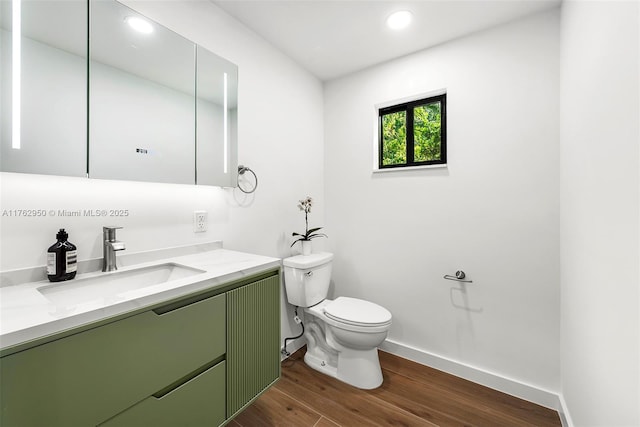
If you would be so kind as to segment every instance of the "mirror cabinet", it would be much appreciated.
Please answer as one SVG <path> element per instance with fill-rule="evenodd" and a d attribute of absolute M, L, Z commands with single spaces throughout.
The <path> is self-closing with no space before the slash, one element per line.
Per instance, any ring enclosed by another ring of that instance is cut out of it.
<path fill-rule="evenodd" d="M 2 118 L 0 167 L 2 171 L 169 183 L 235 186 L 237 177 L 237 101 L 238 71 L 237 66 L 114 0 L 66 1 L 62 0 L 1 1 L 1 104 Z"/>

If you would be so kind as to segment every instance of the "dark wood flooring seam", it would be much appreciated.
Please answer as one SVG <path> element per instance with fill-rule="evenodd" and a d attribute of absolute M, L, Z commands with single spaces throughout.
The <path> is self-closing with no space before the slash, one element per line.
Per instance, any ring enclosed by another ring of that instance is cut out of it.
<path fill-rule="evenodd" d="M 320 417 L 316 423 L 315 422 L 314 426 L 318 424 L 324 416 L 324 418 L 326 418 L 324 414 L 320 413 L 314 408 L 308 405 L 302 401 L 296 398 L 285 391 L 280 389 L 275 389 L 274 387 L 274 390 L 286 396 L 290 399 L 294 401 L 301 406 L 305 407 L 306 408 Z M 334 420 L 330 420 L 334 423 L 340 425 Z"/>

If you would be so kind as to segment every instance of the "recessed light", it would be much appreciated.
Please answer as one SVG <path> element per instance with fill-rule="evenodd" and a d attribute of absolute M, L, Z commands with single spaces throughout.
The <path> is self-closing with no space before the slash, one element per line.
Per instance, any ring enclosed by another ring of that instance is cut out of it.
<path fill-rule="evenodd" d="M 124 19 L 126 23 L 132 28 L 137 31 L 144 34 L 149 34 L 153 32 L 153 26 L 147 21 L 139 17 L 135 16 L 130 16 Z"/>
<path fill-rule="evenodd" d="M 406 28 L 410 23 L 412 19 L 412 13 L 408 11 L 397 11 L 392 14 L 387 18 L 386 23 L 388 27 L 394 30 L 400 30 Z"/>

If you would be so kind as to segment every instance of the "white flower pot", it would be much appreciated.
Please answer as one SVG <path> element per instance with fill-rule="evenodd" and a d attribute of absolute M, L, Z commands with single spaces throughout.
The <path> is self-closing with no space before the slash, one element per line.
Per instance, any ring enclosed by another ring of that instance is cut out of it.
<path fill-rule="evenodd" d="M 301 243 L 302 249 L 302 255 L 310 255 L 312 252 L 312 244 L 311 240 L 303 240 L 299 243 Z"/>

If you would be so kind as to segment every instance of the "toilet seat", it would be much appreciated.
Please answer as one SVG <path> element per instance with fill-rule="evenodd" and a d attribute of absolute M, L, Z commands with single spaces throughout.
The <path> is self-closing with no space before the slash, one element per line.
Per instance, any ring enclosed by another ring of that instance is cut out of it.
<path fill-rule="evenodd" d="M 369 301 L 347 297 L 338 297 L 323 308 L 324 315 L 335 321 L 350 325 L 362 327 L 375 327 L 389 325 L 392 319 L 392 315 L 387 309 Z"/>

